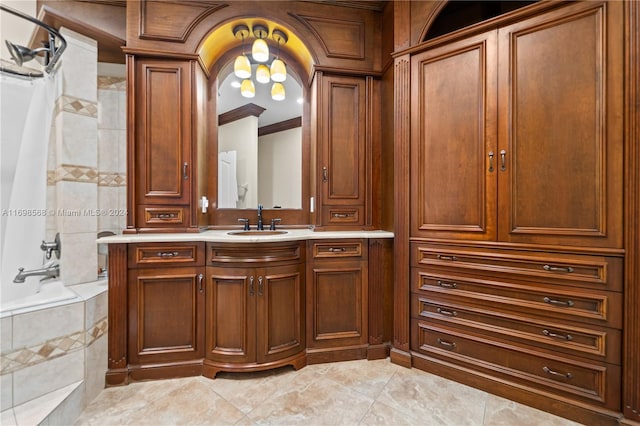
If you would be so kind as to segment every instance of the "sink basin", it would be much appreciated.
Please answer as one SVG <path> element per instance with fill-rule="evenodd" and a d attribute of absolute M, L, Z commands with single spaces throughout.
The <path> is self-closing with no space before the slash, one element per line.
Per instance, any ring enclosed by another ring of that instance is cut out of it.
<path fill-rule="evenodd" d="M 267 236 L 287 234 L 289 232 L 285 230 L 247 230 L 249 231 L 241 230 L 236 231 L 231 231 L 227 233 L 228 235 L 241 236 Z"/>

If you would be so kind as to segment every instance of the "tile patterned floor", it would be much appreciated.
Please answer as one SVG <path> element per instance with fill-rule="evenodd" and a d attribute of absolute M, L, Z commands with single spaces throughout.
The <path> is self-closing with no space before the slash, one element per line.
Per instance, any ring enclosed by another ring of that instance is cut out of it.
<path fill-rule="evenodd" d="M 368 361 L 361 360 L 308 366 L 298 371 L 286 367 L 273 371 L 247 374 L 220 373 L 215 380 L 198 377 L 136 383 L 126 386 L 105 389 L 84 411 L 74 425 L 295 425 L 422 425 L 473 426 L 477 425 L 508 426 L 573 426 L 577 423 L 414 369 L 408 369 L 392 364 L 387 360 Z"/>

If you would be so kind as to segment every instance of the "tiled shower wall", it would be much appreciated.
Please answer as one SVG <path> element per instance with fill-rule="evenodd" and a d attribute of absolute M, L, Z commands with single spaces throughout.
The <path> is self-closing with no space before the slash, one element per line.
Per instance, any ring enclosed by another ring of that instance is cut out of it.
<path fill-rule="evenodd" d="M 68 30 L 63 33 L 70 44 L 65 52 L 60 71 L 64 74 L 62 95 L 57 102 L 49 148 L 47 201 L 49 211 L 56 213 L 47 217 L 47 239 L 51 240 L 60 232 L 62 242 L 61 273 L 65 286 L 96 280 L 100 270 L 106 266 L 106 248 L 101 246 L 99 254 L 95 241 L 99 232 L 109 231 L 119 235 L 126 224 L 126 123 L 125 67 L 119 64 L 97 64 L 97 46 L 95 41 Z"/>

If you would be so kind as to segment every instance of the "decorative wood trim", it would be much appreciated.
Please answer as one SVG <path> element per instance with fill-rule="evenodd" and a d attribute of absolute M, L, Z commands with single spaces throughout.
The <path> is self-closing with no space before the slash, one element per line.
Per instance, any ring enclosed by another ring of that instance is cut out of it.
<path fill-rule="evenodd" d="M 384 253 L 382 242 L 381 240 L 369 240 L 369 278 L 368 282 L 369 290 L 369 345 L 383 344 L 383 339 L 384 323 L 383 325 L 384 315 L 383 297 L 384 295 L 383 287 L 384 269 Z"/>
<path fill-rule="evenodd" d="M 249 103 L 242 106 L 221 114 L 218 117 L 218 125 L 220 126 L 245 118 L 251 116 L 259 117 L 266 109 L 253 103 Z"/>
<path fill-rule="evenodd" d="M 126 198 L 127 204 L 126 233 L 135 233 L 136 223 L 136 199 L 137 195 L 135 178 L 136 174 L 135 159 L 136 146 L 135 139 L 136 131 L 135 127 L 136 119 L 136 96 L 128 95 L 126 99 L 127 106 L 126 110 L 127 118 L 126 130 L 127 140 L 126 176 L 127 182 L 127 194 Z M 126 83 L 126 92 L 130 94 L 135 93 L 136 82 L 135 59 L 134 55 L 126 54 L 126 70 L 127 74 Z"/>
<path fill-rule="evenodd" d="M 640 388 L 638 382 L 640 375 L 640 209 L 640 64 L 640 3 L 628 0 L 625 4 L 626 52 L 626 67 L 625 72 L 626 104 L 625 175 L 626 189 L 625 194 L 626 252 L 624 292 L 624 308 L 623 381 L 623 393 L 622 398 L 624 418 L 640 422 Z"/>
<path fill-rule="evenodd" d="M 205 4 L 207 3 L 192 1 L 165 1 L 141 0 L 140 5 L 139 38 L 146 40 L 153 40 L 185 43 L 191 33 L 197 26 L 202 21 L 211 14 L 227 6 L 227 4 L 221 3 Z M 168 9 L 174 6 L 174 13 L 180 12 L 184 25 L 180 28 L 174 21 L 173 25 L 166 25 L 166 20 L 160 16 L 156 16 L 151 12 L 160 8 L 160 13 L 171 13 Z M 189 9 L 191 10 L 190 16 L 186 16 Z M 149 22 L 156 24 L 151 26 Z"/>
<path fill-rule="evenodd" d="M 394 143 L 395 147 L 394 162 L 394 211 L 395 221 L 394 232 L 395 236 L 394 255 L 394 275 L 395 279 L 394 296 L 394 325 L 393 342 L 392 361 L 402 358 L 398 351 L 409 352 L 409 296 L 410 292 L 409 283 L 409 267 L 410 263 L 409 252 L 409 192 L 409 161 L 410 139 L 410 102 L 411 96 L 410 77 L 410 56 L 406 55 L 395 59 L 394 92 L 394 109 L 395 113 L 394 122 Z"/>
<path fill-rule="evenodd" d="M 292 129 L 297 128 L 302 126 L 302 117 L 301 116 L 268 125 L 263 126 L 258 128 L 258 135 L 259 137 Z"/>
<path fill-rule="evenodd" d="M 160 50 L 155 49 L 135 48 L 122 47 L 123 52 L 127 54 L 132 55 L 148 57 L 154 57 L 164 59 L 178 59 L 195 60 L 193 61 L 201 59 L 198 54 L 190 53 L 184 53 L 172 51 Z"/>
<path fill-rule="evenodd" d="M 303 15 L 294 14 L 290 14 L 302 23 L 315 35 L 328 58 L 365 60 L 365 27 L 364 22 L 360 21 L 344 20 L 332 18 L 325 18 Z M 327 34 L 333 35 L 331 40 L 326 37 Z M 344 40 L 351 40 L 351 43 L 345 43 Z M 347 49 L 351 46 L 354 50 Z"/>
<path fill-rule="evenodd" d="M 127 309 L 128 305 L 127 296 L 127 244 L 109 244 L 108 268 L 109 272 L 108 289 L 108 367 L 106 375 L 106 386 L 127 384 L 128 379 L 127 368 L 128 362 L 127 353 L 128 331 Z"/>

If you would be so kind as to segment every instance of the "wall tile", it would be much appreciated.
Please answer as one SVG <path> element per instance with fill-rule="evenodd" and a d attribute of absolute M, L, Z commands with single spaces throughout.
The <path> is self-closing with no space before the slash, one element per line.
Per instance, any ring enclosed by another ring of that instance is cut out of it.
<path fill-rule="evenodd" d="M 120 99 L 118 91 L 104 90 L 100 90 L 98 93 L 99 106 L 98 111 L 98 126 L 102 129 L 111 129 L 116 130 L 121 128 L 120 108 L 118 104 Z"/>
<path fill-rule="evenodd" d="M 58 165 L 63 164 L 74 164 L 91 167 L 97 167 L 98 147 L 97 148 L 98 133 L 97 120 L 93 117 L 89 117 L 64 111 L 60 113 L 61 118 L 57 123 L 60 128 L 58 134 L 62 138 L 58 140 L 56 156 Z"/>
<path fill-rule="evenodd" d="M 119 139 L 121 131 L 113 129 L 107 129 L 99 128 L 98 133 L 98 170 L 105 172 L 115 172 L 119 170 L 119 152 L 120 148 L 119 144 L 120 140 Z"/>
<path fill-rule="evenodd" d="M 16 349 L 30 346 L 42 343 L 48 340 L 64 336 L 83 331 L 84 319 L 84 303 L 74 303 L 68 305 L 47 309 L 40 310 L 14 316 L 13 348 Z"/>
<path fill-rule="evenodd" d="M 85 388 L 85 384 L 83 382 L 72 391 L 63 402 L 58 405 L 51 413 L 46 420 L 50 426 L 63 425 L 71 425 L 80 416 L 86 404 Z"/>
<path fill-rule="evenodd" d="M 12 338 L 12 317 L 8 316 L 0 319 L 0 352 L 5 353 L 13 349 Z"/>
<path fill-rule="evenodd" d="M 93 326 L 101 321 L 107 317 L 108 311 L 108 304 L 107 291 L 100 294 L 85 301 L 85 329 L 90 330 Z"/>
<path fill-rule="evenodd" d="M 96 241 L 97 235 L 96 231 L 91 233 L 72 233 L 74 234 L 61 233 L 61 239 L 63 247 L 61 262 L 61 277 L 66 286 L 94 281 L 97 279 L 97 246 Z M 79 323 L 84 325 L 84 320 Z"/>
<path fill-rule="evenodd" d="M 118 216 L 114 213 L 120 208 L 118 196 L 118 187 L 98 186 L 98 207 L 107 213 L 106 215 L 98 217 L 97 229 L 99 231 L 111 229 L 117 227 L 118 223 Z"/>
<path fill-rule="evenodd" d="M 97 183 L 91 183 L 59 181 L 56 186 L 57 210 L 57 227 L 61 233 L 67 234 L 74 233 L 96 233 L 99 214 L 97 210 L 98 206 L 97 189 Z M 78 175 L 83 172 L 79 170 Z M 62 246 L 65 249 L 69 246 Z"/>
<path fill-rule="evenodd" d="M 108 335 L 105 334 L 95 341 L 85 349 L 86 368 L 85 377 L 86 401 L 88 403 L 95 399 L 98 395 L 105 387 L 105 376 L 108 364 L 107 353 Z"/>
<path fill-rule="evenodd" d="M 63 78 L 63 90 L 64 94 L 74 96 L 93 101 L 97 101 L 97 43 L 93 40 L 65 28 L 62 28 L 61 34 L 64 36 L 68 43 L 67 48 L 61 60 L 61 66 Z"/>
<path fill-rule="evenodd" d="M 83 380 L 84 372 L 84 350 L 79 349 L 64 356 L 53 359 L 45 363 L 39 364 L 14 372 L 14 382 L 19 385 L 14 387 L 14 405 L 18 405 L 76 382 Z"/>
<path fill-rule="evenodd" d="M 6 374 L 0 376 L 0 407 L 2 407 L 2 410 L 13 406 L 13 374 Z M 0 422 L 2 425 L 5 422 Z"/>

